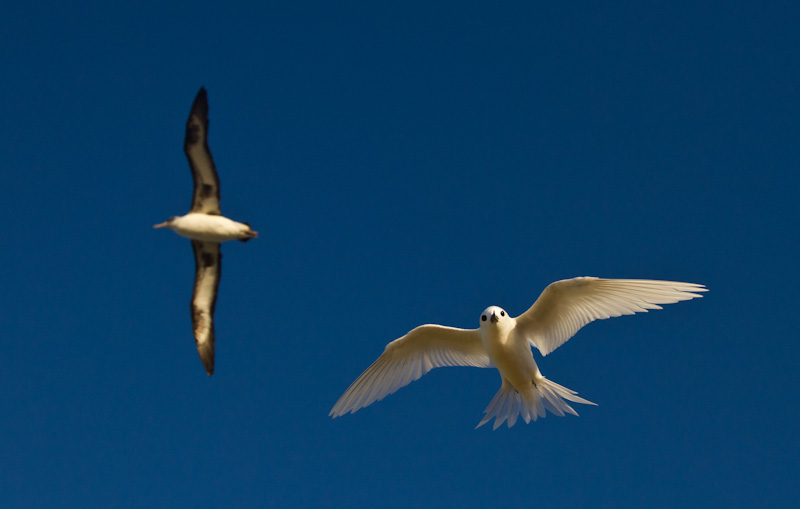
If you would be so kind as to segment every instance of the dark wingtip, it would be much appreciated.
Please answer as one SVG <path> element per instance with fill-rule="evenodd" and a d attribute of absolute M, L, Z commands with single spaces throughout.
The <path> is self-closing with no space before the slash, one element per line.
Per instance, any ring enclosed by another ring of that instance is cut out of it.
<path fill-rule="evenodd" d="M 208 111 L 208 106 L 207 93 L 205 88 L 201 87 L 197 93 L 192 105 L 191 112 L 194 113 L 199 113 L 203 117 L 207 117 Z"/>
<path fill-rule="evenodd" d="M 208 376 L 212 376 L 214 372 L 214 350 L 213 343 L 209 342 L 210 343 L 198 344 L 197 346 L 198 352 L 204 367 L 208 375 Z"/>

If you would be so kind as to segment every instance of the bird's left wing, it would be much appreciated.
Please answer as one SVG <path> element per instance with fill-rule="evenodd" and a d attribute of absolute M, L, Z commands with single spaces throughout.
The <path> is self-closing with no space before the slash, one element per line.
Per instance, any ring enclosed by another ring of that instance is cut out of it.
<path fill-rule="evenodd" d="M 579 277 L 551 283 L 542 293 L 535 303 L 524 313 L 516 318 L 516 330 L 544 355 L 550 353 L 568 340 L 583 326 L 595 320 L 628 315 L 653 309 L 662 309 L 658 304 L 667 304 L 702 297 L 697 292 L 708 291 L 703 285 L 669 281 L 646 280 L 606 279 L 592 277 Z"/>
<path fill-rule="evenodd" d="M 349 412 L 353 412 L 385 397 L 437 367 L 456 366 L 490 367 L 491 361 L 482 344 L 478 329 L 468 330 L 436 325 L 422 325 L 387 345 L 383 354 L 353 382 L 333 407 L 329 415 L 335 418 Z"/>
<path fill-rule="evenodd" d="M 191 302 L 191 312 L 194 335 L 198 352 L 209 377 L 214 373 L 214 346 L 215 338 L 214 333 L 213 318 L 219 283 L 221 275 L 221 252 L 219 243 L 207 242 L 192 240 L 196 268 L 194 286 Z"/>
<path fill-rule="evenodd" d="M 218 176 L 212 156 L 207 141 L 209 123 L 208 118 L 208 106 L 206 89 L 201 88 L 194 101 L 187 121 L 184 148 L 185 153 L 189 163 L 194 183 L 193 197 L 190 212 L 220 215 L 220 189 Z"/>

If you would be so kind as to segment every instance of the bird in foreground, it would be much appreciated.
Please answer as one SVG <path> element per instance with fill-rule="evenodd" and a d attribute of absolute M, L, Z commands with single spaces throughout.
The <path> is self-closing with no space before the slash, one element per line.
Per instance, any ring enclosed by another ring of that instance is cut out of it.
<path fill-rule="evenodd" d="M 437 325 L 422 325 L 387 345 L 382 355 L 353 382 L 333 407 L 329 415 L 334 418 L 354 412 L 375 402 L 416 380 L 433 368 L 447 366 L 496 367 L 500 373 L 502 386 L 484 411 L 485 415 L 476 429 L 494 418 L 493 430 L 506 421 L 509 428 L 515 424 L 520 415 L 526 423 L 546 415 L 546 410 L 559 416 L 577 413 L 567 402 L 595 405 L 573 391 L 543 377 L 533 357 L 531 347 L 536 347 L 544 357 L 567 341 L 591 321 L 662 308 L 658 304 L 668 304 L 700 297 L 699 292 L 707 291 L 704 285 L 666 281 L 579 277 L 551 283 L 527 311 L 514 319 L 501 307 L 491 306 L 482 311 L 478 329 L 462 329 Z"/>
<path fill-rule="evenodd" d="M 195 261 L 195 281 L 190 305 L 194 336 L 198 352 L 205 369 L 210 377 L 214 371 L 214 335 L 213 316 L 221 273 L 221 259 L 220 242 L 236 239 L 245 242 L 258 236 L 247 223 L 236 222 L 221 215 L 219 181 L 214 162 L 208 146 L 208 104 L 206 90 L 201 87 L 194 101 L 187 121 L 184 146 L 194 182 L 194 192 L 190 211 L 186 215 L 170 217 L 167 221 L 153 226 L 153 228 L 170 228 L 178 234 L 191 239 Z"/>

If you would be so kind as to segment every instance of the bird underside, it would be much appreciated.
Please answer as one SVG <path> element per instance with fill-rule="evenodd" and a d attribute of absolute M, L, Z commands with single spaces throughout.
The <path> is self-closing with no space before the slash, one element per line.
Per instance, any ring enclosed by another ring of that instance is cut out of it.
<path fill-rule="evenodd" d="M 232 240 L 246 241 L 257 237 L 257 233 L 248 224 L 234 221 L 223 216 L 210 214 L 188 213 L 190 214 L 173 219 L 170 227 L 178 234 L 193 240 L 205 242 L 224 242 Z"/>

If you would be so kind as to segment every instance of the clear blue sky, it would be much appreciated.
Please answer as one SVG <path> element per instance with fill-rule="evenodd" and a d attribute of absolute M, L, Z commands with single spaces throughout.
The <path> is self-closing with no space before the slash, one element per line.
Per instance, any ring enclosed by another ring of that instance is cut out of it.
<path fill-rule="evenodd" d="M 800 137 L 800 14 L 796 2 L 509 2 L 491 8 L 473 2 L 288 2 L 246 6 L 200 1 L 181 6 L 159 2 L 7 3 L 0 7 L 0 165 L 4 179 L 0 331 L 0 489 L 4 507 L 505 507 L 777 507 L 799 501 L 800 441 L 797 304 Z M 493 303 L 519 315 L 551 281 L 580 275 L 681 280 L 709 285 L 705 298 L 668 306 L 662 311 L 593 323 L 539 364 L 544 374 L 600 405 L 501 430 L 473 429 L 500 384 L 496 370 L 442 368 L 364 410 L 332 421 L 327 414 L 339 395 L 393 340 L 423 322 L 475 328 L 481 311 Z M 211 145 L 221 180 L 223 214 L 252 224 L 261 236 L 248 244 L 226 243 L 216 318 L 216 374 L 206 377 L 193 343 L 188 309 L 194 269 L 189 241 L 150 226 L 189 209 L 192 185 L 182 146 L 186 116 L 200 85 L 209 91 Z"/>

